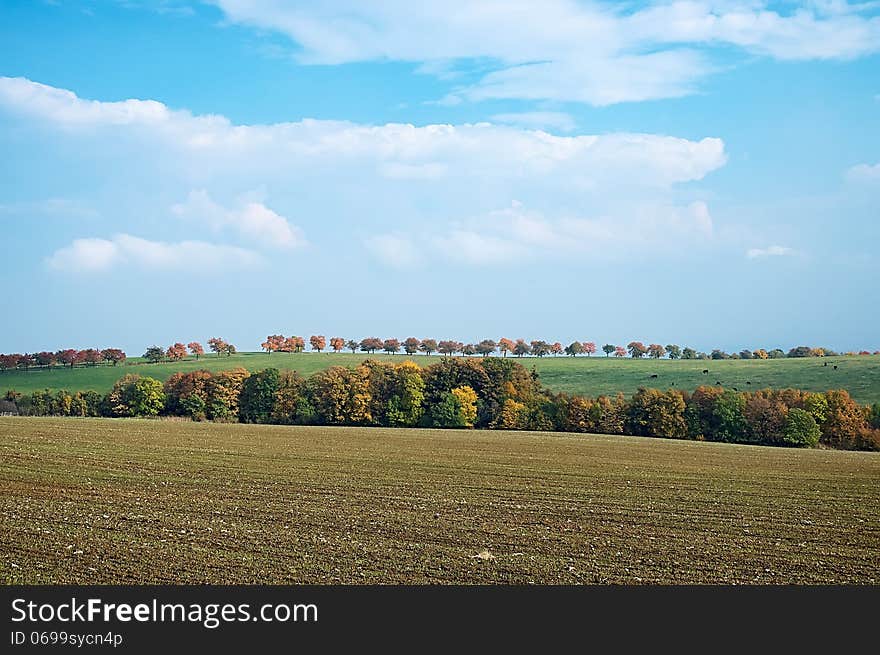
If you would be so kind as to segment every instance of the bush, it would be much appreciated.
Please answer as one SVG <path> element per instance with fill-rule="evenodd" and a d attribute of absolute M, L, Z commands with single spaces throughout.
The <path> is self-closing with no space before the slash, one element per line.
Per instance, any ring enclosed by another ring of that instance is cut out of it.
<path fill-rule="evenodd" d="M 793 408 L 789 410 L 783 435 L 782 443 L 786 445 L 798 447 L 814 447 L 818 444 L 821 434 L 821 430 L 812 415 L 803 409 Z"/>

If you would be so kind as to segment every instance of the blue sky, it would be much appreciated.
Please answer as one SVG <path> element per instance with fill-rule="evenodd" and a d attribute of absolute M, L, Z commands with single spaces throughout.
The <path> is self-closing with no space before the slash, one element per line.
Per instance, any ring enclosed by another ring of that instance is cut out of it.
<path fill-rule="evenodd" d="M 519 338 L 625 343 L 631 340 L 731 349 L 811 344 L 843 349 L 880 348 L 880 2 L 678 2 L 672 3 L 488 2 L 397 2 L 284 2 L 280 0 L 12 2 L 0 4 L 0 219 L 6 303 L 0 330 L 0 352 L 115 345 L 138 355 L 147 345 L 223 336 L 243 349 L 256 349 L 267 333 L 356 337 Z"/>

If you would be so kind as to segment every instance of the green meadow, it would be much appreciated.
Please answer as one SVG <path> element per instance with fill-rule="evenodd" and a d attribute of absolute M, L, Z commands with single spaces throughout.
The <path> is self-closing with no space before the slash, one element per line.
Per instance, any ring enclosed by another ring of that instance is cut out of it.
<path fill-rule="evenodd" d="M 522 365 L 537 372 L 543 384 L 554 391 L 590 396 L 622 392 L 629 395 L 642 386 L 691 390 L 702 384 L 735 387 L 741 391 L 765 388 L 796 388 L 811 391 L 846 388 L 858 403 L 880 402 L 880 355 L 821 358 L 790 358 L 767 360 L 662 360 L 618 358 L 599 356 L 525 358 L 517 359 Z M 110 366 L 40 369 L 0 372 L 0 394 L 10 389 L 26 393 L 39 389 L 94 390 L 103 393 L 109 390 L 117 379 L 128 373 L 147 375 L 164 380 L 177 371 L 189 371 L 198 369 L 219 370 L 240 367 L 253 371 L 269 367 L 298 370 L 304 376 L 330 366 L 354 366 L 368 358 L 385 361 L 409 359 L 425 366 L 440 360 L 440 356 L 415 356 L 355 353 L 239 353 L 230 357 L 209 355 L 171 363 L 150 364 L 136 358 L 116 367 Z"/>

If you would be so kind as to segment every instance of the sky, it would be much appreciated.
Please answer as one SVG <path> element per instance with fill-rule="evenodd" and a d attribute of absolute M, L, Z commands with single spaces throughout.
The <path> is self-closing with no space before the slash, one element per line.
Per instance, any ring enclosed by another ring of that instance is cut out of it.
<path fill-rule="evenodd" d="M 478 339 L 499 337 L 622 344 L 632 341 L 732 350 L 810 345 L 846 350 L 880 346 L 880 3 L 719 1 L 609 2 L 495 0 L 389 1 L 179 0 L 3 1 L 0 10 L 0 262 L 5 291 L 0 330 L 0 353 L 114 346 L 138 355 L 149 345 L 223 337 L 242 350 L 256 350 L 267 334 Z"/>

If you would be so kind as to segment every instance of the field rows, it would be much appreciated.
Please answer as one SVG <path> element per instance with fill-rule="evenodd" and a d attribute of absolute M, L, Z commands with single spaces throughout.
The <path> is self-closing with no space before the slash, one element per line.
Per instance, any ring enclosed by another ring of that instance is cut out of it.
<path fill-rule="evenodd" d="M 880 578 L 880 455 L 869 453 L 793 450 L 618 437 L 524 433 L 222 425 L 159 421 L 0 418 L 0 562 L 5 582 L 50 583 L 786 583 L 876 583 Z"/>

